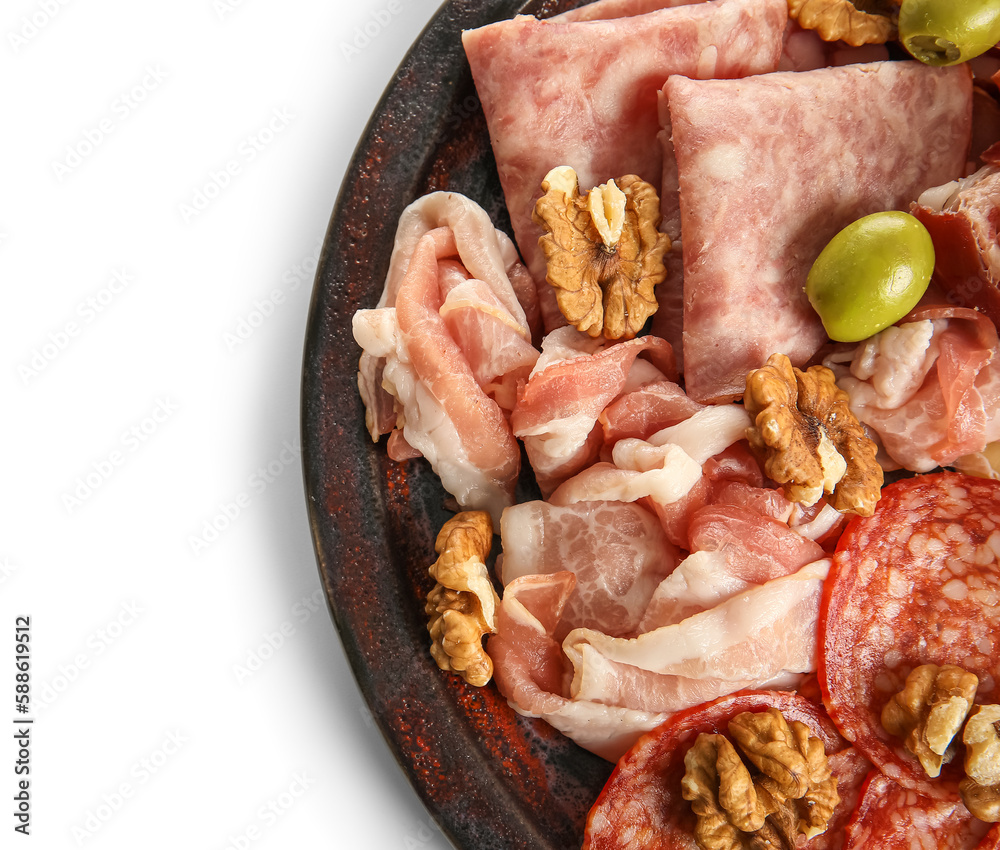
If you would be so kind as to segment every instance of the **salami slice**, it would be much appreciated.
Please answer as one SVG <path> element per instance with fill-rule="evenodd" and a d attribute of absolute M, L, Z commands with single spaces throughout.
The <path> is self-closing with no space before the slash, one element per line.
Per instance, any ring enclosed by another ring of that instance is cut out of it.
<path fill-rule="evenodd" d="M 820 653 L 818 673 L 827 708 L 841 732 L 889 777 L 909 789 L 940 798 L 953 795 L 962 760 L 943 768 L 940 778 L 930 781 L 900 739 L 890 736 L 881 726 L 882 707 L 903 688 L 908 673 L 921 664 L 955 664 L 979 676 L 976 703 L 1000 702 L 1000 512 L 1000 482 L 943 472 L 907 479 L 885 487 L 873 517 L 854 519 L 842 535 L 825 588 L 820 614 Z"/>
<path fill-rule="evenodd" d="M 685 771 L 684 755 L 700 733 L 726 733 L 728 721 L 744 711 L 760 712 L 776 706 L 789 721 L 798 720 L 808 725 L 823 742 L 830 757 L 830 769 L 838 778 L 838 789 L 842 797 L 829 830 L 805 846 L 819 850 L 829 847 L 850 815 L 864 779 L 871 768 L 870 763 L 853 748 L 848 748 L 821 707 L 793 693 L 769 691 L 743 691 L 676 714 L 640 739 L 618 763 L 588 817 L 583 850 L 666 850 L 670 848 L 697 848 L 694 837 L 695 817 L 688 802 L 683 799 L 680 783 Z"/>
<path fill-rule="evenodd" d="M 995 850 L 1000 834 L 1000 828 L 975 819 L 957 798 L 950 800 L 932 799 L 903 788 L 878 771 L 873 771 L 865 783 L 860 801 L 846 828 L 844 850 L 858 850 L 875 847 L 885 850 L 920 848 L 931 850 Z"/>

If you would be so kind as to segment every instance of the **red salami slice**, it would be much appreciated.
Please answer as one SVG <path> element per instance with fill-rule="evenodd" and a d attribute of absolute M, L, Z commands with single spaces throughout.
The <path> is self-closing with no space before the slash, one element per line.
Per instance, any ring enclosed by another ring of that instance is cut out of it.
<path fill-rule="evenodd" d="M 666 850 L 670 848 L 697 848 L 693 832 L 695 819 L 688 802 L 682 798 L 680 783 L 685 771 L 684 755 L 700 733 L 726 733 L 728 722 L 742 712 L 778 708 L 788 721 L 797 720 L 806 723 L 823 742 L 830 756 L 831 771 L 838 777 L 838 789 L 842 797 L 829 830 L 805 846 L 822 850 L 840 845 L 833 843 L 850 814 L 862 783 L 871 767 L 868 761 L 842 739 L 821 707 L 793 693 L 766 691 L 747 691 L 731 695 L 674 715 L 660 726 L 643 736 L 618 763 L 588 817 L 583 850 Z"/>
<path fill-rule="evenodd" d="M 937 797 L 953 795 L 961 760 L 945 766 L 939 779 L 929 781 L 915 758 L 881 727 L 881 711 L 888 700 L 902 689 L 908 674 L 920 664 L 955 664 L 979 676 L 978 703 L 1000 702 L 1000 563 L 1000 482 L 944 472 L 909 479 L 887 486 L 872 518 L 853 520 L 841 538 L 826 585 L 820 615 L 820 655 L 818 673 L 829 713 L 844 736 L 855 743 L 878 768 L 904 787 Z"/>
<path fill-rule="evenodd" d="M 992 850 L 997 847 L 1000 828 L 975 819 L 957 798 L 950 800 L 933 799 L 903 788 L 878 771 L 873 771 L 866 782 L 857 808 L 847 826 L 844 850 L 859 850 L 876 847 L 880 850 L 923 848 L 930 850 Z"/>

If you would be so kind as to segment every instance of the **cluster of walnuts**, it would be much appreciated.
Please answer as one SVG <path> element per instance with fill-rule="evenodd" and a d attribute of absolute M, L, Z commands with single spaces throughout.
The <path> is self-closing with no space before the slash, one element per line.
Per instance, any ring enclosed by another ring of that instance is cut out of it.
<path fill-rule="evenodd" d="M 735 745 L 725 735 L 702 733 L 685 755 L 685 774 L 681 783 L 682 795 L 690 802 L 696 818 L 695 839 L 702 850 L 727 850 L 746 848 L 795 847 L 801 835 L 808 840 L 825 831 L 840 800 L 836 777 L 832 776 L 822 741 L 811 734 L 809 727 L 800 721 L 788 722 L 776 707 L 760 712 L 743 712 L 729 722 L 728 731 Z"/>

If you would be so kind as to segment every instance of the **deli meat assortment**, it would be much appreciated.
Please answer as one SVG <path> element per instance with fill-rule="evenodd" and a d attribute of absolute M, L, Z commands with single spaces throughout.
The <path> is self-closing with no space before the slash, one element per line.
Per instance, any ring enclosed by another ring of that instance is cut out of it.
<path fill-rule="evenodd" d="M 428 649 L 445 674 L 500 691 L 515 712 L 539 719 L 616 766 L 579 835 L 583 848 L 999 848 L 1000 824 L 1000 236 L 1000 3 L 977 3 L 975 20 L 958 0 L 823 0 L 600 0 L 545 20 L 523 15 L 463 33 L 463 43 L 485 116 L 513 233 L 503 232 L 473 198 L 439 190 L 416 200 L 400 217 L 386 281 L 373 282 L 372 305 L 353 316 L 367 429 L 395 462 L 431 464 L 453 510 L 427 563 L 434 590 L 413 604 L 429 616 Z M 842 247 L 861 222 L 878 236 Z M 851 334 L 852 316 L 879 329 Z"/>

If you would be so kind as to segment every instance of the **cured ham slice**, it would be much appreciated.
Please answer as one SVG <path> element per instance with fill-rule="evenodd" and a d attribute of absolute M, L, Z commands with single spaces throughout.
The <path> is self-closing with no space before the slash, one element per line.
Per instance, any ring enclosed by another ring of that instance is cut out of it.
<path fill-rule="evenodd" d="M 689 531 L 691 519 L 697 511 L 710 504 L 733 504 L 751 508 L 755 513 L 784 521 L 790 517 L 791 505 L 778 490 L 765 489 L 763 474 L 745 439 L 741 439 L 703 463 L 703 477 L 685 497 L 671 504 L 654 506 L 668 538 L 682 549 L 691 550 Z"/>
<path fill-rule="evenodd" d="M 541 192 L 541 181 L 553 166 L 572 165 L 583 189 L 632 173 L 657 186 L 661 181 L 662 155 L 656 140 L 658 131 L 657 92 L 671 73 L 696 77 L 733 77 L 775 70 L 780 57 L 787 10 L 785 0 L 712 0 L 625 17 L 617 17 L 627 5 L 615 3 L 610 20 L 543 20 L 524 15 L 463 33 L 463 42 L 488 125 L 499 174 L 518 247 L 550 308 L 546 316 L 548 330 L 562 323 L 545 278 L 545 261 L 536 244 L 542 230 L 531 221 L 534 205 Z"/>
<path fill-rule="evenodd" d="M 644 733 L 662 723 L 667 715 L 633 710 L 582 700 L 573 700 L 563 695 L 564 661 L 559 643 L 552 636 L 574 583 L 572 573 L 562 572 L 551 575 L 533 575 L 515 579 L 505 588 L 498 614 L 497 633 L 488 638 L 487 650 L 494 664 L 494 680 L 500 692 L 516 711 L 524 715 L 541 718 L 583 747 L 614 763 Z"/>
<path fill-rule="evenodd" d="M 1000 439 L 1000 362 L 997 358 L 998 332 L 983 314 L 967 308 L 926 306 L 917 308 L 900 322 L 844 353 L 830 356 L 826 361 L 838 377 L 838 385 L 850 395 L 852 412 L 874 431 L 892 462 L 911 471 L 927 472 L 969 454 L 981 452 L 989 442 Z"/>
<path fill-rule="evenodd" d="M 485 282 L 469 278 L 462 265 L 445 261 L 440 264 L 443 302 L 439 311 L 449 332 L 465 356 L 479 386 L 506 411 L 511 411 L 515 403 L 518 387 L 526 381 L 540 353 L 524 335 L 524 328 L 517 323 L 490 287 Z"/>
<path fill-rule="evenodd" d="M 906 208 L 924 189 L 955 179 L 963 173 L 971 132 L 971 74 L 964 66 L 936 69 L 911 60 L 761 75 L 741 80 L 693 80 L 673 75 L 666 85 L 679 179 L 684 272 L 683 356 L 687 394 L 701 403 L 742 397 L 747 372 L 760 366 L 773 352 L 785 353 L 797 367 L 805 365 L 827 338 L 804 293 L 805 278 L 815 258 L 833 235 L 860 216 L 880 210 Z"/>
<path fill-rule="evenodd" d="M 571 627 L 586 625 L 614 635 L 633 635 L 651 596 L 659 583 L 677 564 L 676 550 L 667 541 L 654 516 L 638 505 L 609 501 L 594 501 L 559 507 L 540 500 L 509 507 L 503 514 L 500 529 L 503 554 L 500 569 L 504 586 L 523 576 L 567 572 L 575 576 L 574 588 L 565 601 L 565 616 L 560 627 L 553 625 L 551 630 L 560 640 Z"/>
<path fill-rule="evenodd" d="M 677 446 L 669 446 L 662 454 L 662 464 L 653 468 L 638 470 L 621 468 L 613 463 L 599 462 L 587 468 L 559 486 L 549 497 L 551 504 L 565 505 L 588 501 L 603 500 L 632 502 L 647 498 L 660 505 L 671 504 L 686 496 L 702 476 L 701 466 Z"/>
<path fill-rule="evenodd" d="M 816 628 L 822 584 L 830 563 L 826 559 L 733 596 L 722 603 L 677 623 L 645 632 L 633 638 L 616 638 L 584 627 L 569 632 L 562 645 L 573 666 L 572 696 L 647 711 L 674 712 L 743 688 L 767 686 L 777 682 L 787 683 L 798 674 L 816 669 Z"/>
<path fill-rule="evenodd" d="M 398 221 L 393 251 L 385 282 L 375 310 L 359 310 L 354 318 L 355 337 L 362 348 L 358 377 L 359 390 L 366 409 L 366 425 L 374 441 L 396 429 L 400 403 L 383 385 L 385 354 L 375 354 L 374 349 L 393 349 L 396 297 L 405 280 L 413 254 L 422 238 L 432 231 L 436 231 L 437 253 L 442 260 L 453 258 L 461 263 L 447 262 L 442 265 L 442 299 L 450 287 L 464 278 L 479 281 L 479 292 L 474 309 L 483 317 L 491 316 L 495 328 L 506 327 L 503 348 L 520 348 L 513 335 L 530 341 L 539 321 L 536 292 L 510 238 L 494 227 L 487 213 L 477 204 L 459 193 L 434 192 L 420 198 L 406 208 Z M 473 360 L 487 361 L 495 358 L 478 343 L 466 349 Z M 521 366 L 515 355 L 513 370 Z M 509 353 L 498 356 L 512 359 Z M 454 298 L 451 307 L 459 306 Z M 452 316 L 453 327 L 458 317 Z"/>
<path fill-rule="evenodd" d="M 549 18 L 558 21 L 583 21 L 606 20 L 625 17 L 631 17 L 666 8 L 685 5 L 691 5 L 706 0 L 598 0 Z"/>
<path fill-rule="evenodd" d="M 561 483 L 596 460 L 604 442 L 598 419 L 604 408 L 618 396 L 627 385 L 630 371 L 640 354 L 647 356 L 659 370 L 660 377 L 676 378 L 672 347 L 663 340 L 648 336 L 610 345 L 591 339 L 567 325 L 550 333 L 543 342 L 542 354 L 520 395 L 511 416 L 514 434 L 522 440 L 542 495 L 548 495 Z"/>
<path fill-rule="evenodd" d="M 646 384 L 622 395 L 606 407 L 599 417 L 604 433 L 605 448 L 612 447 L 619 439 L 627 438 L 646 439 L 658 431 L 685 420 L 704 407 L 689 399 L 680 386 L 671 381 L 661 381 Z"/>
<path fill-rule="evenodd" d="M 363 351 L 359 369 L 359 387 L 366 406 L 368 425 L 374 439 L 391 430 L 388 450 L 395 460 L 424 456 L 462 508 L 488 510 L 497 524 L 503 508 L 512 503 L 520 466 L 520 451 L 504 410 L 494 397 L 506 398 L 508 408 L 516 389 L 510 384 L 527 375 L 537 355 L 531 347 L 524 315 L 503 264 L 514 249 L 498 237 L 482 210 L 467 200 L 439 193 L 415 207 L 404 219 L 383 295 L 384 305 L 354 314 L 353 332 Z M 453 221 L 419 234 L 430 220 Z"/>
<path fill-rule="evenodd" d="M 935 246 L 935 280 L 946 290 L 950 304 L 979 309 L 1000 327 L 1000 199 L 1000 144 L 996 144 L 982 155 L 987 164 L 971 176 L 924 192 L 910 210 L 927 227 Z"/>

